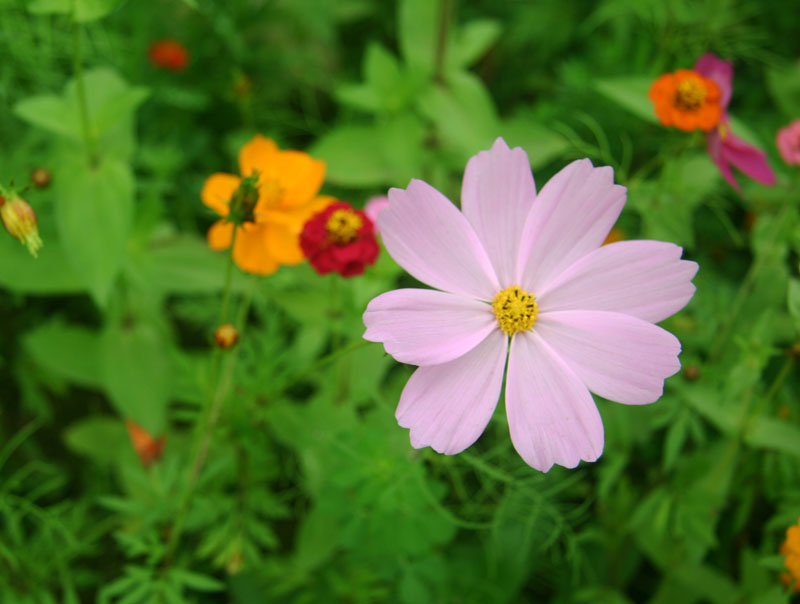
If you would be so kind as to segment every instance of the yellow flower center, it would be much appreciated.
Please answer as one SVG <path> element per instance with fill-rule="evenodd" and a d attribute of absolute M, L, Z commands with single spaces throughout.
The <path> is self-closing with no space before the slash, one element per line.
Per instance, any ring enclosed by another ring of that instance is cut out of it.
<path fill-rule="evenodd" d="M 706 88 L 701 81 L 695 78 L 690 78 L 682 81 L 678 84 L 674 102 L 677 107 L 683 110 L 688 111 L 696 110 L 704 104 L 707 93 Z"/>
<path fill-rule="evenodd" d="M 534 295 L 522 289 L 518 286 L 511 286 L 497 293 L 492 302 L 492 310 L 496 317 L 500 327 L 507 335 L 512 336 L 519 332 L 531 330 L 536 321 L 538 306 Z"/>
<path fill-rule="evenodd" d="M 326 223 L 327 238 L 331 241 L 338 245 L 344 245 L 349 243 L 356 239 L 358 232 L 363 225 L 363 219 L 350 210 L 344 209 L 338 209 L 331 214 Z"/>

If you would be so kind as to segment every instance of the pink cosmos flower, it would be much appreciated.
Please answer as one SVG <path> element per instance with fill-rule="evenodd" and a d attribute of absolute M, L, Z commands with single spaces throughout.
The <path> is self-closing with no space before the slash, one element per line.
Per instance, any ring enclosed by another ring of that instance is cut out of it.
<path fill-rule="evenodd" d="M 389 205 L 389 199 L 385 196 L 374 196 L 367 201 L 364 208 L 364 212 L 372 221 L 375 226 L 375 233 L 380 233 L 377 220 L 380 213 L 382 211 Z"/>
<path fill-rule="evenodd" d="M 792 123 L 778 131 L 776 138 L 776 143 L 782 158 L 789 165 L 800 165 L 800 119 L 796 119 Z"/>
<path fill-rule="evenodd" d="M 716 83 L 722 92 L 722 99 L 723 116 L 718 126 L 707 133 L 707 147 L 709 154 L 723 176 L 737 191 L 741 190 L 731 170 L 731 164 L 754 180 L 766 185 L 773 185 L 776 181 L 775 175 L 767 162 L 765 153 L 732 134 L 727 109 L 732 93 L 733 67 L 731 62 L 725 61 L 710 53 L 706 53 L 695 64 L 693 69 Z"/>
<path fill-rule="evenodd" d="M 410 429 L 411 444 L 417 448 L 430 446 L 440 453 L 455 454 L 472 445 L 485 429 L 497 405 L 506 368 L 505 406 L 513 445 L 528 465 L 545 472 L 555 464 L 574 468 L 580 460 L 595 461 L 604 445 L 603 423 L 590 392 L 627 404 L 654 403 L 662 394 L 664 380 L 679 370 L 680 341 L 655 324 L 683 308 L 693 295 L 697 263 L 680 260 L 682 249 L 674 244 L 652 241 L 623 241 L 601 246 L 625 204 L 626 188 L 614 184 L 611 167 L 595 168 L 588 159 L 575 161 L 555 175 L 537 195 L 527 155 L 521 148 L 510 149 L 500 137 L 489 151 L 481 152 L 467 163 L 462 186 L 462 212 L 437 190 L 421 180 L 412 180 L 407 189 L 390 189 L 389 206 L 378 217 L 385 245 L 391 256 L 415 278 L 439 290 L 401 289 L 385 293 L 372 300 L 364 313 L 365 339 L 381 343 L 397 361 L 419 366 L 404 387 L 396 414 L 399 424 Z"/>

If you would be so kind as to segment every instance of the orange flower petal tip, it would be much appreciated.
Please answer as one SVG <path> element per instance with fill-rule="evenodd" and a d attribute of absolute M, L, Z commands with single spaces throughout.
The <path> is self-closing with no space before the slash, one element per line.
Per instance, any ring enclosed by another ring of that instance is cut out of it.
<path fill-rule="evenodd" d="M 167 38 L 154 42 L 150 47 L 148 53 L 150 62 L 156 67 L 176 72 L 184 70 L 188 66 L 189 60 L 189 56 L 188 52 L 180 42 L 171 38 Z"/>
<path fill-rule="evenodd" d="M 125 423 L 134 449 L 142 464 L 145 468 L 149 468 L 152 464 L 160 459 L 165 445 L 165 436 L 161 436 L 155 439 L 145 430 L 134 421 L 127 419 Z"/>

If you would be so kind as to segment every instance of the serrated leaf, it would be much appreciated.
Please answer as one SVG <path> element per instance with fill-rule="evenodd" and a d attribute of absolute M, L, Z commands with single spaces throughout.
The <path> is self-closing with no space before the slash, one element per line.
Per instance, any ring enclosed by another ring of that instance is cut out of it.
<path fill-rule="evenodd" d="M 68 260 L 75 271 L 82 275 L 90 292 L 98 305 L 104 306 L 123 260 L 131 224 L 133 208 L 134 182 L 130 167 L 124 162 L 110 158 L 103 159 L 97 167 L 90 167 L 82 156 L 61 158 L 54 180 L 54 192 L 56 200 L 56 218 L 60 237 Z"/>

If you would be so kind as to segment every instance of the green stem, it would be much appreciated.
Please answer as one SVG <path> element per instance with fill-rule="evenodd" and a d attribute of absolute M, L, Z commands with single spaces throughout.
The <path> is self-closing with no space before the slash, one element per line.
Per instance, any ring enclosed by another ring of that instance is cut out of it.
<path fill-rule="evenodd" d="M 205 405 L 206 412 L 202 420 L 198 423 L 195 434 L 195 444 L 193 458 L 179 502 L 179 506 L 164 556 L 164 569 L 170 565 L 180 540 L 191 499 L 208 455 L 214 430 L 219 420 L 223 406 L 231 386 L 239 348 L 238 346 L 227 352 L 224 366 L 216 384 L 216 388 L 212 389 L 213 395 L 209 403 Z M 241 340 L 246 326 L 246 322 L 255 286 L 254 280 L 251 280 L 250 285 L 246 290 L 237 321 L 237 329 Z M 226 306 L 229 292 L 230 279 L 227 281 L 225 295 Z M 216 368 L 217 354 L 214 364 Z"/>
<path fill-rule="evenodd" d="M 234 264 L 234 260 L 233 256 L 237 235 L 239 229 L 238 225 L 234 224 L 230 248 L 230 262 L 227 263 L 225 278 L 223 292 L 223 297 L 220 309 L 220 313 L 218 322 L 218 326 L 224 324 L 226 320 L 230 297 L 231 289 L 231 284 Z"/>
<path fill-rule="evenodd" d="M 452 9 L 452 0 L 440 0 L 439 5 L 439 19 L 434 60 L 434 72 L 433 77 L 435 82 L 441 85 L 446 85 L 444 77 L 445 63 L 448 33 Z"/>
<path fill-rule="evenodd" d="M 88 104 L 83 73 L 83 64 L 80 27 L 77 23 L 73 23 L 73 67 L 79 111 L 79 114 L 89 165 L 93 167 L 98 164 L 97 143 L 91 125 L 89 114 Z"/>

